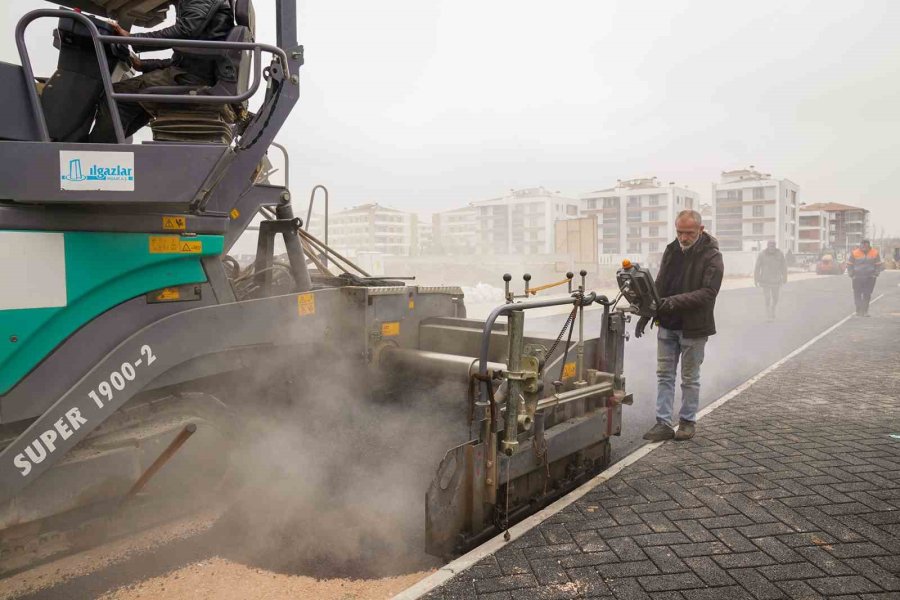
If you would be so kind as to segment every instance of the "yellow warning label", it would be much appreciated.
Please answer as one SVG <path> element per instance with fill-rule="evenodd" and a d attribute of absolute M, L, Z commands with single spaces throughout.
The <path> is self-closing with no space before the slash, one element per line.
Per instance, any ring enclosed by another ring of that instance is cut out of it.
<path fill-rule="evenodd" d="M 576 376 L 576 362 L 569 362 L 565 363 L 562 374 L 562 378 L 568 378 Z"/>
<path fill-rule="evenodd" d="M 181 296 L 179 288 L 165 288 L 157 294 L 155 299 L 158 301 L 175 301 L 180 300 Z"/>
<path fill-rule="evenodd" d="M 315 295 L 311 293 L 297 295 L 298 311 L 299 316 L 313 315 L 316 311 L 315 302 Z"/>
<path fill-rule="evenodd" d="M 415 308 L 415 303 L 414 299 L 410 298 L 408 302 L 408 307 L 410 310 L 414 310 Z"/>
<path fill-rule="evenodd" d="M 229 214 L 231 219 L 235 220 L 239 218 L 241 213 L 240 212 L 237 208 L 233 208 L 230 212 Z"/>
<path fill-rule="evenodd" d="M 400 332 L 400 322 L 388 322 L 386 323 L 382 323 L 381 328 L 381 336 L 388 337 L 399 336 Z"/>
<path fill-rule="evenodd" d="M 149 252 L 152 254 L 199 254 L 203 252 L 202 241 L 198 240 L 184 240 L 176 236 L 149 236 Z"/>
<path fill-rule="evenodd" d="M 181 216 L 162 216 L 162 225 L 164 230 L 184 231 L 186 228 L 186 218 Z"/>

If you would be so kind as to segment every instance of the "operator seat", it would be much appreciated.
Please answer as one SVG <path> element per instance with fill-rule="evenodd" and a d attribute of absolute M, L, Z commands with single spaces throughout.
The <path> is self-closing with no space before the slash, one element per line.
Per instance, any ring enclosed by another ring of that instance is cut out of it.
<path fill-rule="evenodd" d="M 215 105 L 203 104 L 191 105 L 172 103 L 141 103 L 151 116 L 150 127 L 155 141 L 169 141 L 215 143 L 230 144 L 235 134 L 236 124 L 245 118 L 248 101 L 238 104 Z M 253 52 L 231 49 L 221 50 L 185 49 L 179 52 L 208 58 L 215 56 L 217 81 L 211 86 L 171 86 L 146 88 L 143 93 L 156 94 L 189 94 L 229 96 L 241 94 L 248 91 Z M 226 42 L 253 42 L 255 31 L 255 12 L 251 0 L 230 0 L 237 25 L 229 32 Z"/>

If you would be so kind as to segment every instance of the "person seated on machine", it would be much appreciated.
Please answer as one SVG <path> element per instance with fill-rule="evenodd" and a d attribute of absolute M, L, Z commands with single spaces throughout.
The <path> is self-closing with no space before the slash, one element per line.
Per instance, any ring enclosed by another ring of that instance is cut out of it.
<path fill-rule="evenodd" d="M 134 38 L 224 41 L 234 26 L 234 18 L 230 0 L 175 0 L 176 20 L 172 26 L 150 32 L 131 34 L 115 22 L 111 24 L 119 36 Z M 142 60 L 136 56 L 132 56 L 132 66 L 144 74 L 113 84 L 114 91 L 122 93 L 138 93 L 147 88 L 163 86 L 210 86 L 216 82 L 216 58 L 184 53 L 175 49 L 171 58 L 158 60 Z M 126 139 L 150 122 L 151 116 L 139 103 L 117 102 L 118 110 Z M 106 101 L 100 101 L 96 121 L 88 139 L 93 143 L 113 143 L 117 141 L 111 115 Z"/>

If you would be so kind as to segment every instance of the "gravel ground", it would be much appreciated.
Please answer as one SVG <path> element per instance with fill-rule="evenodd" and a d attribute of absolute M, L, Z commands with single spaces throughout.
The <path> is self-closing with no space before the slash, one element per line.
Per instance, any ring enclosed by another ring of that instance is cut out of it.
<path fill-rule="evenodd" d="M 49 588 L 65 587 L 66 582 L 106 569 L 115 569 L 118 564 L 176 541 L 198 535 L 208 530 L 218 516 L 218 512 L 212 512 L 160 526 L 133 536 L 115 541 L 43 564 L 0 580 L 0 600 L 7 600 L 25 595 L 38 595 Z"/>
<path fill-rule="evenodd" d="M 310 577 L 281 574 L 232 562 L 221 558 L 213 558 L 193 564 L 160 577 L 151 578 L 135 584 L 117 589 L 102 596 L 100 600 L 131 600 L 135 599 L 180 600 L 184 598 L 226 600 L 262 600 L 286 598 L 314 598 L 320 600 L 369 600 L 389 598 L 426 576 L 429 572 L 417 572 L 399 576 L 374 579 L 326 579 L 318 580 Z"/>

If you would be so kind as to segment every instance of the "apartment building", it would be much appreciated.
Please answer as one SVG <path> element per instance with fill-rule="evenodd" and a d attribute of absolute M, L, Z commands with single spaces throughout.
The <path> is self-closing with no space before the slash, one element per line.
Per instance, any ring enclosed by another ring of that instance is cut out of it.
<path fill-rule="evenodd" d="M 417 222 L 417 247 L 415 251 L 415 255 L 430 254 L 434 253 L 434 234 L 433 221 L 430 219 L 423 219 L 419 218 Z"/>
<path fill-rule="evenodd" d="M 829 247 L 829 220 L 828 213 L 823 210 L 812 209 L 806 206 L 801 206 L 800 210 L 799 225 L 799 229 L 798 252 L 803 253 L 817 254 L 821 253 L 824 249 Z"/>
<path fill-rule="evenodd" d="M 869 211 L 863 208 L 837 203 L 816 203 L 800 207 L 803 213 L 812 212 L 824 212 L 827 216 L 827 247 L 833 249 L 847 251 L 857 246 L 861 241 L 867 237 L 869 228 Z"/>
<path fill-rule="evenodd" d="M 552 192 L 542 187 L 512 190 L 507 196 L 471 203 L 476 212 L 477 230 L 475 249 L 479 254 L 552 254 L 555 250 L 555 221 L 579 216 L 579 200 L 564 197 L 557 192 Z"/>
<path fill-rule="evenodd" d="M 432 226 L 433 248 L 435 253 L 444 254 L 474 254 L 478 237 L 478 209 L 470 204 L 464 207 L 432 214 Z"/>
<path fill-rule="evenodd" d="M 418 253 L 418 215 L 382 206 L 376 203 L 371 203 L 345 210 L 332 215 L 329 220 L 329 242 L 338 252 L 353 256 L 363 252 L 373 252 L 393 255 L 410 256 Z"/>
<path fill-rule="evenodd" d="M 799 216 L 799 186 L 788 179 L 777 179 L 751 168 L 722 172 L 720 182 L 712 185 L 712 192 L 715 227 L 714 231 L 722 251 L 756 251 L 765 247 L 768 241 L 774 240 L 779 248 L 785 251 L 798 252 Z"/>
<path fill-rule="evenodd" d="M 582 215 L 597 215 L 599 254 L 616 255 L 647 255 L 663 251 L 666 245 L 675 238 L 674 218 L 682 210 L 688 209 L 700 211 L 699 195 L 691 189 L 673 184 L 662 185 L 656 177 L 617 181 L 616 187 L 583 194 L 580 199 Z"/>

